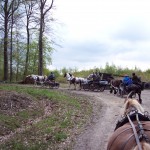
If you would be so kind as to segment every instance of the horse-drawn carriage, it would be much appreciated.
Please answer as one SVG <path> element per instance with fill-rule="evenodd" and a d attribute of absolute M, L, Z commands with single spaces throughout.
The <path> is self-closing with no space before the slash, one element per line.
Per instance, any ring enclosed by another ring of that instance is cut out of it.
<path fill-rule="evenodd" d="M 48 80 L 44 82 L 43 81 L 42 87 L 47 87 L 48 86 L 50 88 L 54 88 L 58 89 L 60 85 L 59 83 L 54 80 Z"/>
<path fill-rule="evenodd" d="M 26 84 L 34 84 L 36 87 L 37 85 L 43 87 L 41 88 L 45 87 L 54 88 L 59 88 L 60 84 L 59 83 L 54 80 L 56 79 L 50 80 L 46 77 L 48 76 L 33 75 L 28 75 L 25 79 L 23 83 Z"/>
<path fill-rule="evenodd" d="M 83 81 L 82 85 L 81 83 L 82 89 L 86 90 L 97 91 L 103 92 L 108 86 L 109 88 L 109 83 L 112 78 L 113 78 L 111 74 L 103 73 L 99 73 L 98 75 L 94 74 L 90 74 L 88 77 L 88 79 L 92 79 L 90 80 L 86 80 L 88 81 L 84 83 Z"/>
<path fill-rule="evenodd" d="M 82 89 L 86 90 L 97 91 L 101 91 L 101 92 L 105 90 L 108 85 L 109 87 L 109 79 L 111 75 L 109 73 L 106 79 L 106 73 L 105 75 L 102 73 L 98 74 L 94 74 L 94 73 L 89 75 L 87 78 L 78 77 L 74 77 L 71 73 L 65 73 L 64 76 L 67 80 L 69 84 L 69 90 L 71 86 L 72 83 L 74 85 L 74 89 L 76 89 L 76 85 L 79 84 L 80 88 L 80 90 Z"/>
<path fill-rule="evenodd" d="M 90 80 L 84 83 L 81 83 L 81 88 L 85 90 L 98 91 L 103 92 L 106 88 L 108 84 L 108 81 L 104 80 L 96 81 Z"/>

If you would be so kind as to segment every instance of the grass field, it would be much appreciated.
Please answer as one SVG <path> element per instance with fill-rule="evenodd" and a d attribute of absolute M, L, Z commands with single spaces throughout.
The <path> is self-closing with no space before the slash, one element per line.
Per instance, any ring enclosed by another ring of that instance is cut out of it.
<path fill-rule="evenodd" d="M 0 84 L 0 130 L 0 149 L 8 150 L 12 149 L 13 150 L 38 150 L 53 149 L 51 150 L 60 149 L 69 149 L 73 142 L 72 141 L 73 136 L 79 133 L 81 128 L 87 121 L 89 119 L 92 112 L 92 106 L 86 99 L 86 97 L 81 96 L 77 96 L 68 92 L 61 90 L 54 90 L 37 88 L 15 85 L 4 84 Z"/>

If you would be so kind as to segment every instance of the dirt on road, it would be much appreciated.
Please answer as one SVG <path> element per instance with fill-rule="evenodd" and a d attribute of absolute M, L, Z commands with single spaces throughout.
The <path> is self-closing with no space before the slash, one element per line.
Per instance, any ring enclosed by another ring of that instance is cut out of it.
<path fill-rule="evenodd" d="M 97 92 L 77 91 L 70 91 L 77 94 L 87 95 L 85 96 L 91 97 L 91 99 L 90 99 L 93 103 L 94 113 L 93 111 L 93 116 L 91 119 L 91 123 L 85 126 L 85 127 L 80 135 L 78 135 L 74 141 L 75 144 L 73 148 L 71 149 L 76 150 L 106 150 L 107 148 L 107 143 L 110 136 L 113 132 L 118 119 L 120 119 L 122 114 L 123 114 L 123 110 L 124 100 L 126 98 L 121 98 L 112 94 L 111 95 L 107 89 L 106 91 L 102 92 Z M 142 96 L 143 104 L 142 104 L 145 110 L 145 111 L 149 111 L 150 101 L 149 99 L 150 95 L 150 91 L 146 90 L 145 90 L 143 91 L 142 92 Z"/>

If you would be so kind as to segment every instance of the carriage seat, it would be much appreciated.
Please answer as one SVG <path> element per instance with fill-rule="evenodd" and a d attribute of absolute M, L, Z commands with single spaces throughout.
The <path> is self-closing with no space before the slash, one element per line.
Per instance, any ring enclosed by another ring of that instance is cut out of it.
<path fill-rule="evenodd" d="M 125 117 L 124 117 L 120 120 L 118 120 L 118 121 L 114 130 L 114 131 L 125 124 L 129 122 L 128 118 L 127 117 L 126 115 Z M 145 114 L 144 115 L 140 113 L 138 113 L 139 120 L 142 121 L 150 121 L 150 116 Z M 129 116 L 132 121 L 136 121 L 136 113 L 138 112 L 136 112 L 130 115 Z"/>

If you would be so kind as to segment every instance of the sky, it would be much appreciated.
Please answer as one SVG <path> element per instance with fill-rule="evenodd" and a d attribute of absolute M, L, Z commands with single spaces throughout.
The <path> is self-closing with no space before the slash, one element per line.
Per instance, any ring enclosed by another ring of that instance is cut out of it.
<path fill-rule="evenodd" d="M 57 22 L 53 27 L 56 34 L 55 40 L 57 44 L 61 45 L 61 47 L 55 45 L 55 50 L 52 55 L 52 65 L 49 66 L 49 69 L 75 68 L 79 70 L 86 70 L 96 68 L 104 68 L 107 62 L 110 65 L 114 64 L 117 67 L 133 69 L 136 67 L 144 71 L 150 68 L 150 0 L 55 0 L 54 4 L 56 8 L 53 13 L 54 18 L 56 18 Z"/>

